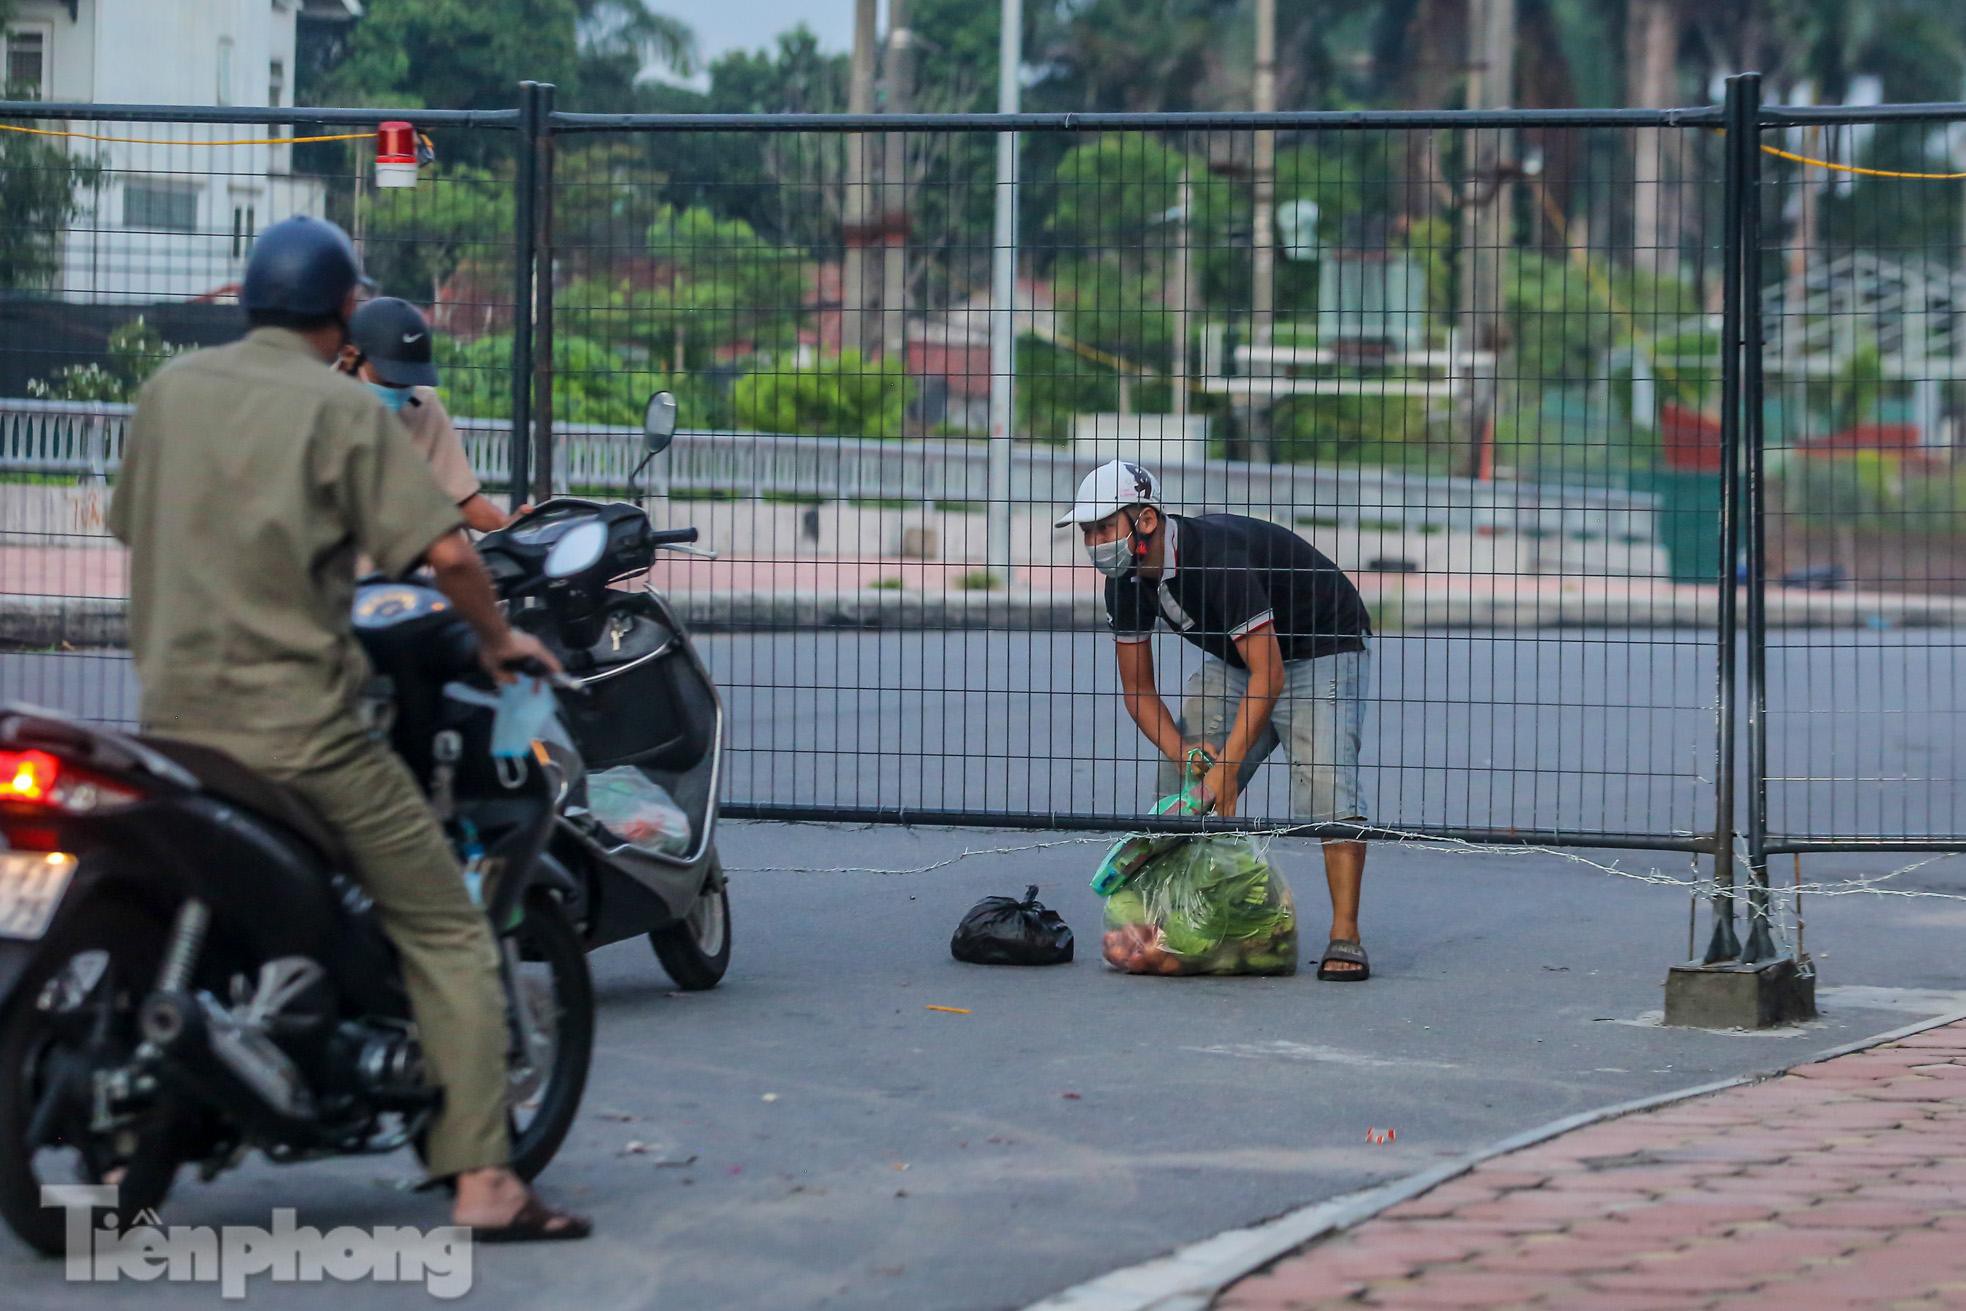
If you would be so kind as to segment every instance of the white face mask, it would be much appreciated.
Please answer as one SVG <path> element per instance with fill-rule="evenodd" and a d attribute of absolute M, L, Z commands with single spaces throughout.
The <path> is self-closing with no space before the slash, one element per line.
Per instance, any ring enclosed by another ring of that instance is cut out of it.
<path fill-rule="evenodd" d="M 1122 579 L 1134 570 L 1133 549 L 1133 534 L 1129 532 L 1121 538 L 1108 542 L 1091 544 L 1086 547 L 1087 556 L 1096 569 L 1109 578 Z"/>

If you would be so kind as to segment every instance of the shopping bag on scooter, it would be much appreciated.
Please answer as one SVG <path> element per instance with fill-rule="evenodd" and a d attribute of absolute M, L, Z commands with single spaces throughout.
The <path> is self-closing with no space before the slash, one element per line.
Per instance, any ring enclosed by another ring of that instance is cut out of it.
<path fill-rule="evenodd" d="M 624 841 L 651 854 L 683 855 L 690 849 L 692 834 L 690 821 L 666 789 L 633 767 L 619 767 L 587 776 L 588 811 L 603 827 Z"/>
<path fill-rule="evenodd" d="M 975 964 L 1044 965 L 1071 962 L 1074 952 L 1074 936 L 1058 914 L 1037 901 L 1038 886 L 1030 885 L 1022 901 L 1006 896 L 988 897 L 977 904 L 963 919 L 951 939 L 951 953 L 957 960 Z"/>

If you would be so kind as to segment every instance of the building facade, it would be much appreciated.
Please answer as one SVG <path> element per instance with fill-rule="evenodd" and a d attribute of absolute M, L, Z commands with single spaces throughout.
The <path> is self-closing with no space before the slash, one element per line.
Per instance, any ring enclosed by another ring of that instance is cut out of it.
<path fill-rule="evenodd" d="M 69 140 L 71 153 L 98 166 L 79 197 L 80 211 L 64 235 L 57 295 L 68 300 L 131 303 L 225 297 L 235 287 L 255 231 L 290 213 L 323 213 L 327 192 L 321 179 L 293 175 L 289 129 L 257 126 L 76 122 L 71 130 L 133 141 Z M 304 20 L 346 21 L 360 15 L 360 0 L 17 0 L 3 46 L 9 97 L 71 102 L 164 105 L 291 106 L 298 26 Z"/>

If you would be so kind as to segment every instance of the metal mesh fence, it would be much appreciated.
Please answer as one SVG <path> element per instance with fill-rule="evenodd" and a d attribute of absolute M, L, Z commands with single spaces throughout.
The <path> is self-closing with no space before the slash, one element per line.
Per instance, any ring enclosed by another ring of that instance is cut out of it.
<path fill-rule="evenodd" d="M 452 343 L 444 362 L 453 394 L 489 420 L 510 409 L 510 359 L 492 335 L 511 324 L 512 133 L 482 130 L 446 136 L 460 156 L 414 191 L 379 191 L 371 184 L 375 115 L 338 114 L 334 123 L 241 110 L 250 121 L 161 110 L 153 114 L 78 109 L 79 118 L 5 117 L 0 140 L 0 431 L 0 611 L 0 698 L 30 701 L 117 723 L 135 720 L 135 687 L 122 643 L 126 559 L 103 522 L 131 401 L 140 383 L 175 354 L 236 339 L 244 329 L 236 291 L 256 231 L 293 213 L 329 216 L 357 235 L 373 272 L 430 307 Z M 502 474 L 503 453 L 479 467 L 489 483 Z"/>
<path fill-rule="evenodd" d="M 1725 405 L 1730 184 L 1719 110 L 1533 115 L 687 120 L 550 115 L 421 116 L 436 157 L 413 190 L 377 192 L 368 179 L 374 113 L 243 123 L 0 118 L 2 124 L 119 139 L 0 134 L 17 199 L 0 216 L 7 285 L 0 327 L 0 603 L 6 610 L 0 693 L 126 723 L 135 707 L 121 644 L 122 561 L 100 522 L 130 392 L 173 349 L 228 340 L 242 329 L 232 297 L 253 232 L 289 212 L 323 213 L 351 227 L 384 288 L 430 309 L 448 403 L 483 481 L 505 490 L 515 421 L 535 412 L 534 476 L 572 494 L 626 495 L 645 394 L 674 390 L 686 427 L 647 489 L 658 522 L 697 525 L 721 559 L 665 562 L 652 577 L 698 629 L 729 706 L 733 814 L 1128 825 L 1168 782 L 1129 706 L 1106 593 L 1076 529 L 1053 527 L 1087 470 L 1117 456 L 1154 472 L 1177 530 L 1141 584 L 1154 686 L 1176 716 L 1209 647 L 1240 658 L 1250 535 L 1316 548 L 1321 595 L 1357 589 L 1372 635 L 1322 631 L 1281 596 L 1282 736 L 1239 808 L 1254 823 L 1363 817 L 1394 831 L 1710 849 L 1720 813 L 1732 578 L 1755 563 L 1721 533 L 1732 427 Z M 1765 332 L 1765 475 L 1745 490 L 1767 540 L 1767 579 L 1742 634 L 1766 661 L 1767 827 L 1782 841 L 1927 840 L 1961 832 L 1949 755 L 1951 649 L 1949 624 L 1955 515 L 1947 438 L 1960 397 L 1950 366 L 1958 209 L 1770 156 L 1759 171 L 1760 227 L 1741 282 Z M 1765 143 L 1852 160 L 1907 127 L 1770 130 Z M 1000 261 L 998 137 L 1016 126 L 1015 260 Z M 536 307 L 515 313 L 520 268 L 537 256 Z M 1363 644 L 1363 661 L 1311 654 Z"/>
<path fill-rule="evenodd" d="M 1760 142 L 1761 261 L 1756 282 L 1762 334 L 1765 523 L 1767 824 L 1775 850 L 1823 844 L 1917 845 L 1953 841 L 1966 829 L 1958 740 L 1965 711 L 1954 636 L 1966 604 L 1966 509 L 1956 454 L 1966 376 L 1966 277 L 1961 271 L 1966 246 L 1955 161 L 1966 156 L 1966 123 L 1956 108 L 1917 114 L 1885 112 L 1866 122 L 1834 111 L 1779 112 Z"/>
<path fill-rule="evenodd" d="M 1717 403 L 1717 348 L 1661 377 L 1633 345 L 1697 326 L 1720 278 L 1719 150 L 1709 132 L 1598 126 L 1255 129 L 1154 123 L 1098 132 L 1039 127 L 1020 133 L 1015 282 L 992 286 L 995 132 L 930 127 L 884 132 L 623 131 L 572 115 L 556 163 L 555 410 L 581 419 L 598 388 L 668 386 L 681 397 L 687 433 L 668 459 L 659 518 L 698 526 L 725 558 L 664 565 L 657 581 L 716 637 L 709 650 L 733 709 L 732 801 L 743 812 L 1098 821 L 1139 814 L 1165 785 L 1158 753 L 1126 713 L 1101 577 L 1086 564 L 1079 532 L 1052 526 L 1088 469 L 1117 456 L 1150 468 L 1197 552 L 1225 514 L 1273 523 L 1316 548 L 1359 590 L 1372 615 L 1356 809 L 1397 830 L 1536 832 L 1691 840 L 1712 828 L 1717 498 L 1682 489 L 1662 461 L 1657 408 Z M 1278 706 L 1306 734 L 1254 780 L 1240 814 L 1262 823 L 1319 817 L 1293 796 L 1350 759 L 1303 681 Z M 1205 655 L 1164 622 L 1151 647 L 1159 690 L 1175 714 Z M 1197 555 L 1189 572 L 1215 570 L 1198 595 L 1233 590 L 1232 570 Z M 993 477 L 989 438 L 1007 404 L 1009 457 Z M 1277 222 L 1257 233 L 1259 183 Z"/>

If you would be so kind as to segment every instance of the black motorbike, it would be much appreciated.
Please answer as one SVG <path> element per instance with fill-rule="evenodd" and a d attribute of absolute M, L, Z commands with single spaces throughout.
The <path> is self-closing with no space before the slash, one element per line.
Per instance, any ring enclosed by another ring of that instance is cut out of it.
<path fill-rule="evenodd" d="M 297 796 L 216 751 L 100 729 L 29 708 L 0 707 L 0 1171 L 0 1215 L 29 1245 L 54 1254 L 64 1247 L 64 1212 L 42 1205 L 42 1184 L 116 1182 L 120 1220 L 158 1206 L 185 1163 L 210 1179 L 256 1148 L 277 1163 L 420 1148 L 439 1095 L 429 1087 L 397 960 L 335 837 Z M 509 1032 L 507 1093 L 515 1170 L 531 1178 L 555 1156 L 576 1115 L 590 1061 L 595 1015 L 584 950 L 567 908 L 581 888 L 552 852 L 564 767 L 547 753 L 492 757 L 494 705 L 473 638 L 440 593 L 406 582 L 359 588 L 354 623 L 376 673 L 373 723 L 417 774 L 459 851 L 461 869 L 497 930 Z"/>
<path fill-rule="evenodd" d="M 584 889 L 576 918 L 590 949 L 645 933 L 668 975 L 685 990 L 714 988 L 727 971 L 731 950 L 729 898 L 715 843 L 724 715 L 717 689 L 674 609 L 653 585 L 622 586 L 646 574 L 659 550 L 682 550 L 701 555 L 695 528 L 657 530 L 639 505 L 564 497 L 547 501 L 510 525 L 481 539 L 478 547 L 514 625 L 534 634 L 553 649 L 581 690 L 561 695 L 561 733 L 546 733 L 543 746 L 561 766 L 564 795 L 549 849 Z M 638 789 L 671 804 L 683 821 L 664 843 L 629 839 L 619 807 L 624 797 L 631 808 Z M 630 483 L 671 443 L 677 424 L 674 398 L 658 392 L 645 411 L 646 454 Z"/>

